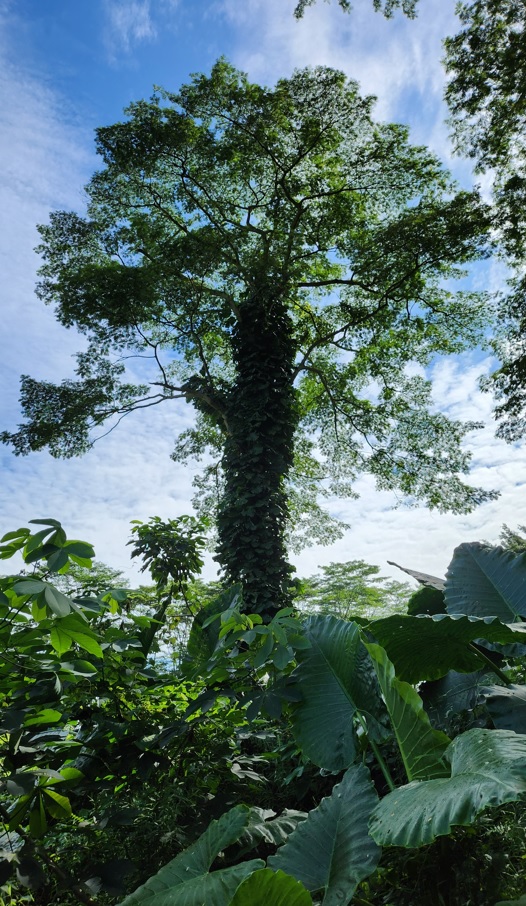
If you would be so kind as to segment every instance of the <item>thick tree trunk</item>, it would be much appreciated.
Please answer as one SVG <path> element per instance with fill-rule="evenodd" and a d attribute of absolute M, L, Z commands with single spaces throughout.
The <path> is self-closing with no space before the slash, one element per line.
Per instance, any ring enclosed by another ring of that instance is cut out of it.
<path fill-rule="evenodd" d="M 295 393 L 292 383 L 295 354 L 291 323 L 285 299 L 261 288 L 240 305 L 240 318 L 234 331 L 233 346 L 237 376 L 230 395 L 228 417 L 229 432 L 224 453 L 225 492 L 219 508 L 218 524 L 219 540 L 217 557 L 229 580 L 242 583 L 243 590 L 243 611 L 258 612 L 267 620 L 290 601 L 288 590 L 292 570 L 288 561 L 284 535 L 288 511 L 284 481 L 293 463 L 293 439 L 297 421 Z"/>

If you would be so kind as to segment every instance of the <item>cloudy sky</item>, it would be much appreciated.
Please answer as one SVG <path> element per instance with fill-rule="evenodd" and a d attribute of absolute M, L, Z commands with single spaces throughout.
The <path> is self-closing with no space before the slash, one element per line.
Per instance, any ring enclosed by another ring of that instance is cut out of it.
<path fill-rule="evenodd" d="M 82 339 L 54 323 L 53 313 L 35 298 L 37 223 L 46 222 L 50 209 L 83 209 L 83 187 L 98 164 L 93 149 L 93 128 L 117 121 L 128 102 L 150 95 L 154 84 L 175 90 L 191 73 L 208 70 L 220 54 L 248 72 L 251 78 L 270 84 L 299 66 L 323 64 L 340 68 L 378 98 L 376 117 L 410 124 L 413 141 L 429 145 L 467 186 L 471 180 L 468 164 L 451 157 L 442 98 L 444 76 L 440 61 L 442 37 L 455 32 L 454 0 L 422 0 L 422 15 L 414 22 L 398 14 L 389 22 L 373 12 L 371 0 L 355 0 L 353 15 L 344 15 L 336 4 L 317 3 L 300 23 L 293 19 L 294 0 L 65 0 L 0 0 L 0 238 L 2 354 L 0 358 L 0 428 L 13 430 L 20 420 L 18 401 L 20 373 L 55 382 L 74 373 L 73 353 L 82 348 Z M 133 576 L 127 546 L 130 519 L 159 515 L 167 518 L 190 512 L 192 470 L 169 459 L 176 434 L 191 423 L 192 412 L 184 403 L 173 403 L 131 416 L 82 459 L 59 461 L 42 452 L 20 459 L 1 446 L 0 534 L 45 515 L 60 519 L 70 535 L 94 542 L 97 557 Z M 395 575 L 386 560 L 441 575 L 455 546 L 462 541 L 496 539 L 504 521 L 513 526 L 526 521 L 526 459 L 524 449 L 495 440 L 491 399 L 478 391 L 478 377 L 496 364 L 481 352 L 468 357 L 437 361 L 432 369 L 436 405 L 455 418 L 482 420 L 488 426 L 468 439 L 473 455 L 472 483 L 501 491 L 501 497 L 468 516 L 446 516 L 398 506 L 394 495 L 377 492 L 369 477 L 357 482 L 358 501 L 332 502 L 331 510 L 352 526 L 343 539 L 331 548 L 310 548 L 295 559 L 300 575 L 312 574 L 320 563 L 360 558 L 379 565 L 386 574 Z M 483 287 L 497 288 L 502 277 L 494 264 L 478 271 L 474 279 Z"/>

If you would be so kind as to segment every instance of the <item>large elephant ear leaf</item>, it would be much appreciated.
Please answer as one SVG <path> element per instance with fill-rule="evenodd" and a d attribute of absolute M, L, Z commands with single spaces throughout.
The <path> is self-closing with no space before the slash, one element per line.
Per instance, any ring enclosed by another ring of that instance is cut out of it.
<path fill-rule="evenodd" d="M 496 728 L 513 730 L 518 733 L 526 734 L 526 686 L 512 684 L 506 687 L 500 686 L 490 686 L 485 689 L 485 703 Z"/>
<path fill-rule="evenodd" d="M 482 810 L 520 799 L 526 795 L 526 737 L 509 731 L 473 729 L 458 736 L 450 745 L 445 756 L 451 765 L 451 777 L 413 783 L 398 789 L 384 797 L 373 814 L 370 825 L 370 833 L 379 845 L 392 845 L 412 848 L 431 843 L 438 836 L 449 835 L 453 826 L 470 826 Z"/>
<path fill-rule="evenodd" d="M 331 796 L 323 799 L 319 806 L 310 812 L 306 820 L 300 824 L 289 840 L 267 863 L 274 869 L 280 869 L 298 879 L 312 893 L 323 891 L 323 906 L 343 906 L 350 902 L 359 883 L 373 872 L 379 860 L 381 851 L 368 834 L 368 822 L 378 799 L 367 770 L 363 765 L 355 765 L 348 770 L 339 784 L 334 787 Z"/>
<path fill-rule="evenodd" d="M 415 617 L 397 614 L 370 623 L 368 630 L 386 651 L 395 668 L 398 678 L 413 684 L 420 681 L 438 679 L 452 670 L 469 673 L 477 670 L 485 663 L 473 645 L 473 641 L 481 639 L 502 644 L 526 642 L 526 624 L 506 625 L 494 617 L 479 618 L 471 616 L 449 615 L 421 616 Z"/>
<path fill-rule="evenodd" d="M 304 623 L 305 635 L 311 646 L 298 652 L 299 664 L 294 674 L 302 694 L 302 700 L 295 706 L 293 716 L 293 733 L 303 753 L 316 764 L 330 771 L 344 770 L 356 759 L 357 749 L 353 721 L 358 712 L 366 716 L 368 732 L 375 740 L 385 739 L 388 734 L 380 722 L 387 717 L 372 664 L 362 641 L 358 625 L 329 616 L 312 616 Z"/>
<path fill-rule="evenodd" d="M 267 868 L 255 872 L 245 879 L 238 888 L 229 906 L 312 906 L 312 899 L 308 891 L 300 882 L 281 871 L 275 872 Z"/>
<path fill-rule="evenodd" d="M 238 840 L 251 818 L 251 810 L 244 806 L 236 806 L 217 820 L 212 821 L 208 828 L 194 844 L 166 865 L 155 875 L 121 902 L 118 906 L 203 906 L 228 906 L 239 885 L 249 874 L 265 866 L 262 860 L 253 860 L 209 873 L 210 867 L 221 851 Z"/>
<path fill-rule="evenodd" d="M 446 610 L 451 614 L 464 614 L 482 617 L 494 616 L 505 623 L 514 623 L 526 618 L 526 554 L 516 554 L 498 547 L 493 547 L 480 543 L 465 543 L 456 548 L 447 573 L 445 592 Z"/>
<path fill-rule="evenodd" d="M 421 698 L 413 687 L 397 678 L 393 666 L 384 649 L 377 645 L 371 644 L 366 646 L 372 658 L 389 714 L 409 782 L 415 780 L 425 780 L 449 775 L 449 770 L 441 758 L 451 741 L 446 734 L 433 729 L 423 706 Z"/>

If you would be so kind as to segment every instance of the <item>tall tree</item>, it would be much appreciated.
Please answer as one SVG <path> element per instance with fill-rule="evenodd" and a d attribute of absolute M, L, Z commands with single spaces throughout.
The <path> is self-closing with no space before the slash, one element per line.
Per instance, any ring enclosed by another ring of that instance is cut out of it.
<path fill-rule="evenodd" d="M 162 91 L 127 108 L 128 120 L 98 130 L 98 149 L 104 165 L 88 184 L 88 217 L 60 211 L 41 229 L 43 258 L 40 298 L 55 305 L 60 323 L 79 328 L 89 339 L 88 349 L 78 356 L 78 379 L 55 384 L 22 377 L 22 404 L 28 421 L 15 432 L 1 435 L 19 454 L 47 447 L 56 456 L 79 455 L 91 447 L 93 429 L 137 409 L 182 398 L 196 406 L 199 423 L 179 440 L 178 453 L 201 454 L 208 446 L 220 452 L 224 479 L 218 511 L 218 558 L 228 579 L 243 583 L 245 608 L 271 614 L 286 601 L 289 573 L 284 536 L 295 453 L 311 485 L 325 482 L 335 494 L 350 494 L 355 476 L 364 469 L 375 476 L 380 487 L 393 489 L 441 510 L 464 512 L 493 495 L 460 480 L 470 461 L 461 441 L 475 425 L 451 421 L 433 408 L 430 385 L 417 371 L 436 355 L 460 352 L 478 342 L 487 323 L 488 299 L 484 294 L 452 291 L 451 279 L 464 273 L 463 266 L 483 255 L 489 217 L 477 194 L 458 191 L 436 158 L 423 148 L 410 146 L 405 128 L 372 121 L 372 98 L 361 98 L 356 84 L 330 68 L 306 69 L 268 89 L 254 84 L 224 61 L 217 62 L 209 76 L 199 75 L 176 94 Z M 137 387 L 125 380 L 124 358 L 150 356 L 149 382 Z"/>
<path fill-rule="evenodd" d="M 491 385 L 500 401 L 496 413 L 501 422 L 498 433 L 511 442 L 526 434 L 526 350 L 524 339 L 526 324 L 526 220 L 525 215 L 526 183 L 526 7 L 523 0 L 475 0 L 458 6 L 462 27 L 457 35 L 446 40 L 446 65 L 451 76 L 446 95 L 452 114 L 457 150 L 474 158 L 478 172 L 491 171 L 494 177 L 495 223 L 500 235 L 502 249 L 514 272 L 510 285 L 511 292 L 503 301 L 501 309 L 501 331 L 495 348 L 503 364 L 492 378 Z"/>

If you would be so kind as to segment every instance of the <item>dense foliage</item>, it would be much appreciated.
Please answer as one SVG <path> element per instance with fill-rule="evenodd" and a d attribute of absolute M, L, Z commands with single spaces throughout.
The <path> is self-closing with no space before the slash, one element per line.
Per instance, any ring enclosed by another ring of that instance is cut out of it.
<path fill-rule="evenodd" d="M 476 904 L 488 906 L 523 893 L 522 846 L 526 821 L 526 678 L 524 674 L 526 556 L 486 545 L 460 545 L 440 591 L 435 578 L 419 574 L 421 585 L 441 594 L 442 611 L 429 616 L 416 592 L 410 613 L 355 620 L 318 612 L 306 617 L 284 609 L 269 623 L 241 611 L 238 587 L 210 600 L 194 620 L 183 660 L 176 666 L 160 652 L 147 660 L 140 634 L 159 623 L 155 616 L 133 613 L 129 588 L 100 588 L 90 596 L 66 595 L 57 588 L 72 567 L 88 571 L 93 551 L 87 543 L 69 540 L 55 520 L 38 520 L 35 529 L 21 528 L 4 536 L 0 550 L 3 559 L 19 553 L 34 572 L 1 579 L 0 694 L 2 701 L 0 813 L 4 828 L 0 865 L 3 904 L 137 904 L 235 906 L 310 904 Z M 184 520 L 174 527 L 173 544 L 166 545 L 166 526 L 154 519 L 139 528 L 141 555 L 157 577 L 171 557 L 170 573 L 191 582 L 191 565 L 198 569 L 198 526 Z M 360 576 L 360 567 L 328 570 L 329 584 L 343 575 Z"/>

